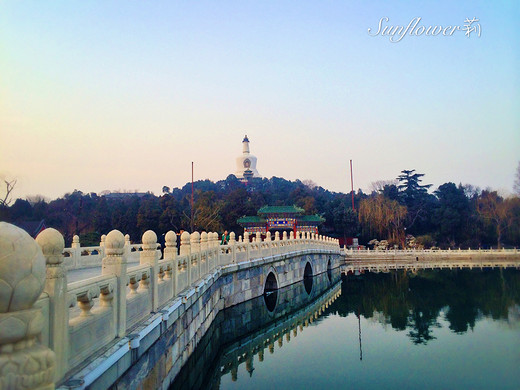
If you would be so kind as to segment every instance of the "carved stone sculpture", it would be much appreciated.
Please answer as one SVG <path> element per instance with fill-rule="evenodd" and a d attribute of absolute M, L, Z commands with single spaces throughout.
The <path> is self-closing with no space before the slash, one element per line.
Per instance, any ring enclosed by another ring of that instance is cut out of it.
<path fill-rule="evenodd" d="M 55 354 L 52 350 L 40 344 L 37 340 L 44 326 L 44 318 L 40 309 L 33 307 L 44 288 L 46 275 L 46 261 L 38 244 L 23 230 L 13 225 L 0 221 L 0 389 L 32 389 L 45 390 L 54 389 Z"/>

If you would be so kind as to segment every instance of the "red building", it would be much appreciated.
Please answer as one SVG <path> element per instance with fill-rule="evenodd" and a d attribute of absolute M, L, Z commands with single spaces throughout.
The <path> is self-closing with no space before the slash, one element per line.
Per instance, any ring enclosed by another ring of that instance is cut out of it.
<path fill-rule="evenodd" d="M 269 231 L 277 231 L 292 230 L 296 235 L 296 232 L 305 232 L 318 233 L 318 226 L 326 220 L 318 215 L 303 215 L 304 209 L 294 206 L 264 206 L 258 210 L 257 216 L 245 216 L 238 219 L 237 223 L 244 228 L 244 232 L 253 233 L 253 234 L 258 232 L 264 235 Z"/>

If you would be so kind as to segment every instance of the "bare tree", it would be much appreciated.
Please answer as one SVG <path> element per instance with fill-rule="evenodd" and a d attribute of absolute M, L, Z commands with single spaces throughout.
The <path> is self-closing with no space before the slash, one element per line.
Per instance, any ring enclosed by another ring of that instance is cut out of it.
<path fill-rule="evenodd" d="M 501 242 L 503 234 L 511 225 L 513 221 L 512 217 L 512 213 L 510 213 L 511 206 L 513 205 L 512 198 L 504 199 L 498 195 L 496 191 L 491 192 L 487 191 L 484 191 L 477 201 L 477 211 L 481 218 L 495 226 L 497 237 L 497 248 L 501 249 Z"/>
<path fill-rule="evenodd" d="M 375 181 L 370 184 L 370 191 L 379 193 L 383 190 L 385 186 L 390 185 L 395 185 L 399 184 L 397 179 L 392 179 L 390 180 L 379 180 Z"/>
<path fill-rule="evenodd" d="M 33 206 L 38 203 L 43 202 L 48 203 L 50 202 L 50 198 L 40 194 L 36 194 L 38 195 L 30 195 L 26 196 L 26 200 Z"/>
<path fill-rule="evenodd" d="M 406 206 L 400 205 L 397 201 L 388 199 L 380 194 L 370 198 L 364 199 L 360 202 L 359 213 L 359 219 L 360 223 L 367 227 L 371 234 L 378 234 L 380 237 L 386 235 L 387 238 L 395 242 L 400 242 L 404 243 L 405 235 L 404 223 L 406 218 L 407 212 Z"/>
<path fill-rule="evenodd" d="M 317 187 L 317 185 L 314 181 L 310 180 L 303 180 L 302 183 L 303 185 L 312 190 L 313 189 Z"/>
<path fill-rule="evenodd" d="M 17 179 L 15 179 L 9 180 L 4 178 L 3 181 L 5 185 L 5 193 L 1 199 L 0 197 L 0 206 L 4 206 L 5 207 L 9 206 L 12 201 L 11 194 L 11 193 L 15 187 L 16 183 L 17 183 Z"/>

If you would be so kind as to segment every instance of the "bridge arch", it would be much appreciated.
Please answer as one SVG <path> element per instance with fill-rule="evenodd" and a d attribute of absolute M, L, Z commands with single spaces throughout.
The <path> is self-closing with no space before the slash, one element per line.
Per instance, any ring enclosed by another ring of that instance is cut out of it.
<path fill-rule="evenodd" d="M 265 280 L 264 287 L 264 292 L 263 294 L 266 307 L 269 313 L 274 313 L 277 305 L 278 297 L 278 289 L 279 287 L 275 269 L 271 267 L 268 271 L 267 276 Z"/>
<path fill-rule="evenodd" d="M 268 271 L 265 279 L 264 288 L 264 294 L 274 291 L 278 290 L 279 286 L 278 279 L 276 273 L 276 271 L 271 267 Z"/>
<path fill-rule="evenodd" d="M 311 263 L 308 260 L 305 266 L 303 280 L 305 289 L 308 295 L 310 295 L 312 291 L 313 283 L 313 271 Z"/>
<path fill-rule="evenodd" d="M 311 264 L 310 261 L 307 261 L 304 270 L 304 279 L 311 278 L 313 277 L 313 269 Z"/>

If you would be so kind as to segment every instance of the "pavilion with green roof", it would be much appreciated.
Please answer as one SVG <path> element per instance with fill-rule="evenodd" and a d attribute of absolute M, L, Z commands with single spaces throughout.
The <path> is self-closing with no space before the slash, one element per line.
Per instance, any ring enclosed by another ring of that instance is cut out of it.
<path fill-rule="evenodd" d="M 244 228 L 244 232 L 265 234 L 269 231 L 274 230 L 293 230 L 294 233 L 301 232 L 305 232 L 318 233 L 318 226 L 326 220 L 318 215 L 304 215 L 304 209 L 294 206 L 264 206 L 257 211 L 258 216 L 244 216 L 238 219 L 237 223 Z"/>

